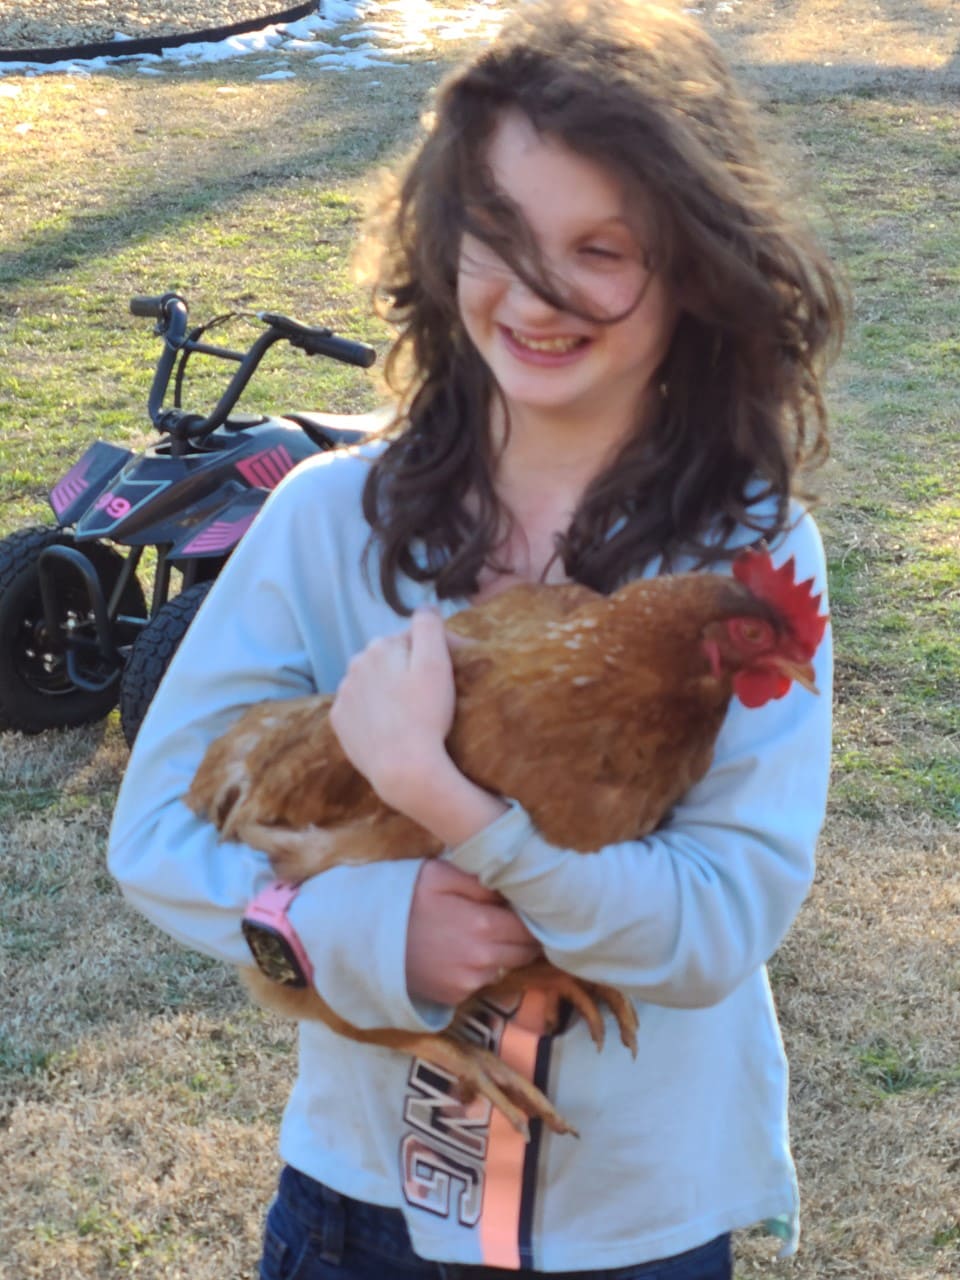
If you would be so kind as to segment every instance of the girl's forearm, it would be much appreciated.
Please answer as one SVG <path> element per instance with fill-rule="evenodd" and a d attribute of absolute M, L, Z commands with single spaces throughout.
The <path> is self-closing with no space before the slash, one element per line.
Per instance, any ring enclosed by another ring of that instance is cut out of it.
<path fill-rule="evenodd" d="M 460 772 L 445 750 L 441 747 L 434 752 L 406 759 L 398 758 L 389 770 L 372 782 L 381 799 L 423 826 L 447 846 L 453 847 L 471 838 L 502 815 L 509 807 L 501 798 L 478 786 Z"/>

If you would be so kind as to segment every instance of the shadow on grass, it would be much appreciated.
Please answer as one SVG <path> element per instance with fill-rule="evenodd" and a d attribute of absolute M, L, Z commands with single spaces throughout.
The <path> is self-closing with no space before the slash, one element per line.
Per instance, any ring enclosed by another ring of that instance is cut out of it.
<path fill-rule="evenodd" d="M 893 100 L 912 99 L 923 101 L 954 99 L 960 94 L 960 46 L 948 61 L 937 70 L 907 65 L 890 65 L 839 59 L 829 62 L 772 62 L 731 60 L 737 72 L 748 83 L 759 88 L 769 101 L 803 101 L 841 96 L 889 98 Z"/>
<path fill-rule="evenodd" d="M 154 189 L 138 192 L 111 208 L 98 212 L 77 211 L 64 226 L 45 228 L 35 233 L 23 247 L 13 251 L 0 251 L 0 286 L 35 284 L 79 265 L 84 259 L 119 252 L 131 245 L 154 237 L 204 213 L 223 213 L 255 192 L 272 190 L 281 201 L 285 190 L 311 178 L 313 168 L 322 169 L 323 152 L 313 152 L 294 161 L 286 159 L 231 175 L 228 185 L 216 177 L 215 163 L 209 175 L 199 175 L 188 184 L 171 181 Z"/>
<path fill-rule="evenodd" d="M 316 121 L 308 114 L 315 86 L 305 79 L 303 95 L 287 102 L 272 116 L 239 118 L 217 137 L 206 136 L 198 147 L 195 140 L 203 120 L 196 115 L 196 98 L 178 105 L 176 92 L 203 86 L 205 81 L 234 86 L 250 85 L 241 77 L 224 82 L 222 70 L 191 70 L 183 77 L 148 87 L 163 94 L 143 109 L 156 138 L 164 139 L 163 114 L 168 113 L 172 128 L 164 140 L 169 149 L 152 154 L 154 172 L 135 172 L 130 190 L 112 193 L 109 205 L 75 207 L 56 220 L 61 201 L 53 203 L 55 225 L 41 225 L 13 249 L 0 250 L 0 288 L 41 283 L 100 255 L 120 253 L 129 246 L 152 239 L 198 217 L 224 215 L 253 194 L 268 194 L 281 206 L 286 193 L 303 184 L 313 184 L 321 194 L 335 171 L 338 188 L 360 177 L 409 140 L 425 96 L 426 84 L 421 76 L 415 89 L 402 82 L 403 71 L 395 71 L 399 110 L 381 102 L 372 108 L 363 92 L 316 94 L 318 116 L 331 130 L 319 141 L 315 137 L 299 151 L 296 144 L 297 132 L 316 133 Z M 270 157 L 262 154 L 265 136 L 279 153 Z M 445 65 L 432 65 L 430 84 Z M 39 207 L 37 222 L 46 211 Z"/>

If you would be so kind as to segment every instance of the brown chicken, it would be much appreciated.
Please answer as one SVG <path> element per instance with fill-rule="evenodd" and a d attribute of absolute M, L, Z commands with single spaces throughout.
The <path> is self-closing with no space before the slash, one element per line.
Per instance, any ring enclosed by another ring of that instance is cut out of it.
<path fill-rule="evenodd" d="M 451 648 L 458 701 L 447 750 L 461 771 L 478 785 L 519 801 L 547 841 L 585 853 L 653 831 L 690 786 L 705 775 L 732 695 L 751 708 L 783 695 L 795 680 L 815 693 L 811 660 L 827 625 L 810 582 L 795 583 L 793 561 L 775 570 L 766 551 L 744 551 L 734 560 L 732 577 L 703 572 L 635 580 L 608 597 L 576 584 L 516 587 L 447 621 L 447 630 L 463 640 Z M 264 849 L 280 879 L 296 883 L 335 865 L 438 855 L 442 846 L 428 831 L 385 805 L 347 760 L 329 723 L 330 696 L 317 695 L 253 705 L 208 751 L 185 798 L 194 811 L 213 820 L 224 837 Z M 449 1034 L 426 1035 L 390 1030 L 360 1031 L 338 1017 L 312 989 L 296 992 L 251 971 L 249 984 L 256 1000 L 298 1017 L 318 1017 L 344 1035 L 424 1056 L 457 1076 L 466 1092 L 481 1091 L 522 1130 L 526 1115 L 538 1115 L 559 1132 L 570 1129 L 544 1096 L 494 1056 Z M 632 1004 L 613 989 L 572 979 L 544 961 L 507 976 L 495 989 L 500 996 L 533 986 L 574 1001 L 599 1044 L 604 1033 L 598 1002 L 611 1008 L 625 1043 L 635 1050 L 636 1019 Z"/>

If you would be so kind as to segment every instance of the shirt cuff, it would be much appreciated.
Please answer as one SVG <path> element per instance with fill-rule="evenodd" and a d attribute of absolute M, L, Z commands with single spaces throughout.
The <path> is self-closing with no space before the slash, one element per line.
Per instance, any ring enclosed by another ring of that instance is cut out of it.
<path fill-rule="evenodd" d="M 487 887 L 497 889 L 500 876 L 507 871 L 520 855 L 524 846 L 536 832 L 530 817 L 517 801 L 505 798 L 508 809 L 486 827 L 461 844 L 445 852 L 444 859 L 464 871 L 474 875 Z"/>
<path fill-rule="evenodd" d="M 422 861 L 409 859 L 365 865 L 334 868 L 306 881 L 289 909 L 289 917 L 314 967 L 314 987 L 342 1018 L 361 1029 L 394 1028 L 416 1031 L 442 1031 L 452 1019 L 454 1008 L 410 997 L 406 983 L 406 943 L 411 901 Z"/>

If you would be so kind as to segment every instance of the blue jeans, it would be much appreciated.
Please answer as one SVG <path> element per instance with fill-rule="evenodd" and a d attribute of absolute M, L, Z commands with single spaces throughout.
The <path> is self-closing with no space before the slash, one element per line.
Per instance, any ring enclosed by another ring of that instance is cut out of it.
<path fill-rule="evenodd" d="M 547 1277 L 551 1280 L 733 1280 L 730 1237 L 726 1234 L 703 1246 L 668 1259 L 612 1269 L 550 1273 L 431 1262 L 418 1257 L 412 1250 L 402 1212 L 349 1199 L 288 1166 L 282 1172 L 278 1192 L 267 1218 L 259 1280 L 509 1280 L 513 1277 Z"/>

